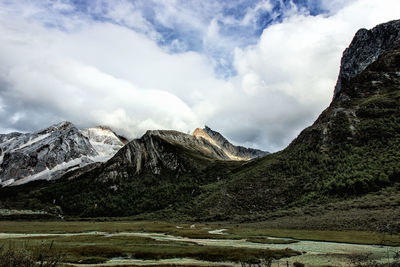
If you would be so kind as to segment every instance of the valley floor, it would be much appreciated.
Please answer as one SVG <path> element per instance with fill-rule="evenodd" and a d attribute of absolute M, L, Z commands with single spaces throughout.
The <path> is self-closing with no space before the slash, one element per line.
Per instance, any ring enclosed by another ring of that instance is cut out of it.
<path fill-rule="evenodd" d="M 61 256 L 61 261 L 68 266 L 171 266 L 175 265 L 186 266 L 239 266 L 243 263 L 254 263 L 260 260 L 268 260 L 274 258 L 273 264 L 282 266 L 296 262 L 300 262 L 310 266 L 351 266 L 351 261 L 368 259 L 384 263 L 399 251 L 400 247 L 392 246 L 382 246 L 383 243 L 399 244 L 400 236 L 366 231 L 333 231 L 311 230 L 268 229 L 260 224 L 246 225 L 216 224 L 188 224 L 142 221 L 125 221 L 103 222 L 81 221 L 49 221 L 45 222 L 37 221 L 0 221 L 0 257 L 8 249 L 20 249 L 34 252 L 39 250 L 48 258 Z"/>

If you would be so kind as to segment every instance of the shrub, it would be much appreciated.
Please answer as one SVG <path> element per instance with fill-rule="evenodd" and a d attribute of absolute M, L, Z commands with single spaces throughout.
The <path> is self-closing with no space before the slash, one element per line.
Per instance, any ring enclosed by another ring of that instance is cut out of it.
<path fill-rule="evenodd" d="M 295 267 L 304 267 L 306 266 L 302 263 L 298 262 L 294 262 L 293 265 Z"/>
<path fill-rule="evenodd" d="M 58 266 L 60 262 L 62 257 L 61 253 L 54 247 L 52 242 L 50 246 L 43 244 L 39 247 L 31 248 L 25 245 L 21 248 L 16 248 L 11 242 L 7 247 L 4 245 L 0 247 L 0 267 L 32 267 L 36 266 L 47 267 L 54 267 Z"/>
<path fill-rule="evenodd" d="M 31 267 L 35 266 L 35 261 L 31 252 L 25 249 L 15 249 L 10 245 L 7 250 L 4 245 L 0 248 L 0 266 L 3 267 L 7 267 L 11 266 L 18 267 Z"/>

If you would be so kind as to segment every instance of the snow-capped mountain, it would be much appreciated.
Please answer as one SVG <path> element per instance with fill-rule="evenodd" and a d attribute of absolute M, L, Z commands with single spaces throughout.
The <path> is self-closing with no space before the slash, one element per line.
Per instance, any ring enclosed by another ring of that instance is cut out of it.
<path fill-rule="evenodd" d="M 97 160 L 102 162 L 106 161 L 112 157 L 118 150 L 124 146 L 124 142 L 110 129 L 106 127 L 100 126 L 98 127 L 88 128 L 80 131 L 84 136 L 88 138 L 90 143 L 97 152 L 98 153 Z"/>
<path fill-rule="evenodd" d="M 32 133 L 13 133 L 0 135 L 0 186 L 17 185 L 36 180 L 56 180 L 68 172 L 89 166 L 81 171 L 96 167 L 95 163 L 100 163 L 108 161 L 123 147 L 128 143 L 126 139 L 118 135 L 109 128 L 101 126 L 80 130 L 69 122 L 62 122 L 40 131 Z M 129 143 L 132 149 L 127 149 L 129 155 L 135 155 L 134 161 L 141 161 L 135 166 L 138 170 L 149 167 L 156 174 L 159 167 L 159 161 L 165 162 L 161 165 L 169 167 L 172 154 L 168 152 L 165 161 L 163 146 L 154 146 L 161 138 L 165 144 L 179 145 L 205 157 L 221 160 L 247 160 L 267 154 L 266 152 L 232 145 L 229 141 L 220 134 L 206 127 L 205 129 L 196 129 L 193 135 L 181 133 L 176 131 L 149 131 L 140 139 L 134 140 Z"/>
<path fill-rule="evenodd" d="M 32 133 L 13 133 L 0 135 L 0 185 L 16 185 L 35 180 L 44 179 L 48 180 L 57 179 L 67 172 L 97 162 L 102 162 L 106 161 L 114 155 L 124 144 L 120 138 L 113 132 L 109 129 L 102 127 L 89 128 L 84 130 L 79 130 L 71 122 L 62 122 L 40 131 Z"/>

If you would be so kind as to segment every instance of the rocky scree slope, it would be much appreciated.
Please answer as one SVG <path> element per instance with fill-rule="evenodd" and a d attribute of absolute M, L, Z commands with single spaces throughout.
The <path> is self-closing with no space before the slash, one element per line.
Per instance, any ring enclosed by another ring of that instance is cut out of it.
<path fill-rule="evenodd" d="M 33 180 L 46 179 L 46 180 L 57 179 L 67 172 L 95 162 L 105 161 L 115 154 L 124 144 L 109 130 L 98 128 L 91 128 L 81 131 L 76 128 L 72 123 L 66 122 L 62 122 L 37 132 L 31 133 L 13 133 L 0 135 L 0 179 L 2 185 L 15 185 L 25 183 Z"/>

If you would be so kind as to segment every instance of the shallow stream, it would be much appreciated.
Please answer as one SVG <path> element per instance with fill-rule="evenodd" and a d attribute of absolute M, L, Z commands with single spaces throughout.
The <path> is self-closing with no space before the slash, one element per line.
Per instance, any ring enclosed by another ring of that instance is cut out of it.
<path fill-rule="evenodd" d="M 244 239 L 235 240 L 231 239 L 198 239 L 182 237 L 159 233 L 135 232 L 106 233 L 104 232 L 83 232 L 81 233 L 28 234 L 0 233 L 0 239 L 7 239 L 33 237 L 70 236 L 87 235 L 95 235 L 108 237 L 117 236 L 133 236 L 148 237 L 157 240 L 191 242 L 207 246 L 221 246 L 274 249 L 283 249 L 287 248 L 302 252 L 302 255 L 292 257 L 275 262 L 273 266 L 286 266 L 286 260 L 290 263 L 297 261 L 306 264 L 306 266 L 349 266 L 349 256 L 353 254 L 361 254 L 365 255 L 369 254 L 369 258 L 382 262 L 387 262 L 388 257 L 391 258 L 395 252 L 400 250 L 400 248 L 374 245 L 365 245 L 341 243 L 314 241 L 299 240 L 295 243 L 287 244 L 265 244 L 249 242 Z M 110 260 L 107 264 L 95 265 L 75 265 L 78 266 L 106 266 L 136 264 L 138 265 L 161 264 L 182 264 L 180 265 L 190 264 L 202 266 L 233 266 L 233 263 L 215 263 L 199 261 L 191 259 L 172 259 L 156 261 L 117 258 Z M 222 228 L 220 231 L 216 230 L 216 238 L 218 238 L 217 234 L 222 234 Z M 275 237 L 268 237 L 273 239 Z"/>

